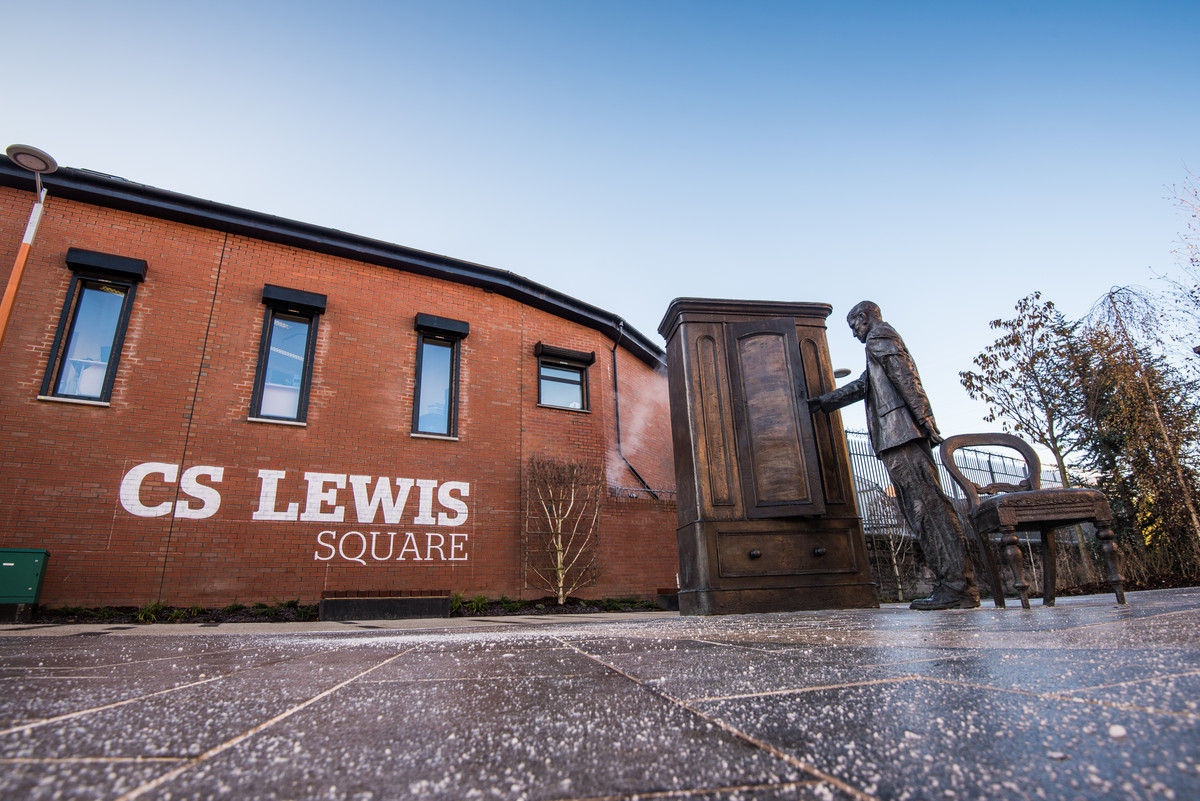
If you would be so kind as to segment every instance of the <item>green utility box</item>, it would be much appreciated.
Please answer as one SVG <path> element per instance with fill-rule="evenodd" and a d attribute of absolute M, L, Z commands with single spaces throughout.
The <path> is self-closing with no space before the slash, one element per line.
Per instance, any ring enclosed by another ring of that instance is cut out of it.
<path fill-rule="evenodd" d="M 48 558 L 48 551 L 39 549 L 0 549 L 0 604 L 38 604 Z"/>

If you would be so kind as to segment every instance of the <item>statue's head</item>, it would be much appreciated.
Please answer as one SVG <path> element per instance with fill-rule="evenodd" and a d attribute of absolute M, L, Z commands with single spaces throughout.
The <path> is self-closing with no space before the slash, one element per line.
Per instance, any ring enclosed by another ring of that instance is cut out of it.
<path fill-rule="evenodd" d="M 854 306 L 847 315 L 847 321 L 854 334 L 861 342 L 865 342 L 868 334 L 873 324 L 882 320 L 881 312 L 878 305 L 870 301 L 862 301 Z"/>

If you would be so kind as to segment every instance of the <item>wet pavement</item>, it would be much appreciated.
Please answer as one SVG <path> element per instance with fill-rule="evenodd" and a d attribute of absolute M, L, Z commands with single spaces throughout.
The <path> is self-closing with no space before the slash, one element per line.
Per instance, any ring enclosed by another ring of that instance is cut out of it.
<path fill-rule="evenodd" d="M 1057 608 L 910 612 L 906 608 L 695 618 L 668 613 L 339 623 L 122 626 L 0 625 L 0 799 L 722 799 L 1200 799 L 1200 589 L 1130 593 L 1126 608 L 1107 596 L 1060 599 Z"/>

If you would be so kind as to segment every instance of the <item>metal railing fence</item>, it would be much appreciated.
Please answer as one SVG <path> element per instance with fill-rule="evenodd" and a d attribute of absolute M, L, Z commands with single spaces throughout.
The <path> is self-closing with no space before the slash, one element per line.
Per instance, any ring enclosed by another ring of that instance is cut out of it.
<path fill-rule="evenodd" d="M 905 524 L 896 501 L 890 478 L 882 462 L 873 452 L 866 432 L 847 431 L 846 436 L 857 500 L 865 534 L 914 536 Z M 1017 483 L 1027 477 L 1026 465 L 1023 459 L 978 448 L 963 448 L 957 451 L 957 460 L 960 469 L 968 479 L 982 485 L 998 482 Z M 965 496 L 941 463 L 936 448 L 933 454 L 938 467 L 943 489 L 952 500 L 965 502 Z M 1043 467 L 1041 479 L 1043 487 L 1063 486 L 1057 469 Z"/>

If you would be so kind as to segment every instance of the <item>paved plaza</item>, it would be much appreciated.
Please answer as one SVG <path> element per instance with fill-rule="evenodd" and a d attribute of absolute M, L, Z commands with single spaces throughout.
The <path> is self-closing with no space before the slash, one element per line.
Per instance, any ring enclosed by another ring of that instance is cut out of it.
<path fill-rule="evenodd" d="M 914 612 L 902 607 L 685 619 L 673 613 L 296 624 L 0 626 L 0 799 L 721 799 L 1200 799 L 1200 589 L 1131 593 L 1126 608 L 1107 595 L 1060 599 L 1056 608 Z"/>

